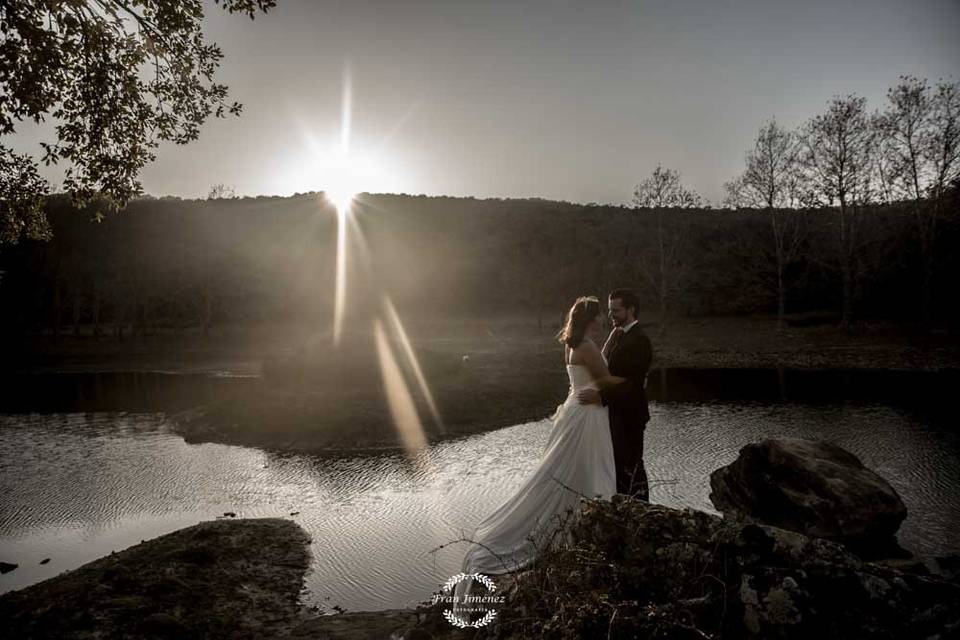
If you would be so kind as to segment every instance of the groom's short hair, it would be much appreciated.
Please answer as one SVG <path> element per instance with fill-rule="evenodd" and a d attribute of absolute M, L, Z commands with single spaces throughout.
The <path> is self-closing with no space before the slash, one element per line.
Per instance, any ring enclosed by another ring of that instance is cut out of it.
<path fill-rule="evenodd" d="M 639 314 L 639 298 L 632 290 L 624 288 L 619 288 L 609 294 L 609 299 L 620 299 L 625 309 L 633 308 L 635 317 Z"/>

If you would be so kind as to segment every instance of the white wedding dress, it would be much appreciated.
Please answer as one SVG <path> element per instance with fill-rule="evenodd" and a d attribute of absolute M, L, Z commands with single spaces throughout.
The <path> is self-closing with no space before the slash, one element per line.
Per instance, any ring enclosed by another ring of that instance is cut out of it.
<path fill-rule="evenodd" d="M 576 511 L 581 495 L 592 498 L 610 499 L 616 492 L 616 473 L 607 406 L 581 404 L 576 395 L 581 390 L 596 387 L 586 366 L 567 364 L 570 383 L 569 395 L 552 417 L 552 428 L 540 463 L 514 494 L 480 523 L 469 539 L 479 544 L 470 543 L 462 565 L 462 573 L 501 574 L 522 569 L 534 559 L 537 550 L 555 534 L 569 506 Z M 454 592 L 458 597 L 454 602 L 461 602 L 471 589 L 474 580 L 464 579 L 459 582 Z"/>

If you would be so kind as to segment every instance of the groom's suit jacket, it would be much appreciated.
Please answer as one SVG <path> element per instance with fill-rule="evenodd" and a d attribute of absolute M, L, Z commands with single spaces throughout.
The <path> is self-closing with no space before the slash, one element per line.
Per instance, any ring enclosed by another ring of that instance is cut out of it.
<path fill-rule="evenodd" d="M 623 428 L 630 426 L 640 431 L 648 421 L 650 416 L 644 385 L 652 360 L 652 346 L 650 340 L 640 328 L 638 324 L 634 324 L 626 333 L 622 334 L 608 356 L 608 367 L 610 374 L 626 378 L 624 382 L 600 391 L 602 404 L 609 407 L 611 426 Z"/>

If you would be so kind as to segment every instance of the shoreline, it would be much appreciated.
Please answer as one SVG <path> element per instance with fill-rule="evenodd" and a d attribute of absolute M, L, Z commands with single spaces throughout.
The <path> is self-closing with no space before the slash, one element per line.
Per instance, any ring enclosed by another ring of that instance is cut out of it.
<path fill-rule="evenodd" d="M 376 389 L 341 391 L 271 385 L 265 377 L 247 378 L 230 396 L 182 410 L 100 408 L 81 411 L 164 412 L 174 432 L 191 445 L 207 442 L 252 447 L 278 452 L 296 452 L 322 456 L 395 454 L 406 451 L 393 429 L 389 408 Z M 720 367 L 652 369 L 647 390 L 652 405 L 665 402 L 752 402 L 783 403 L 856 402 L 922 405 L 937 411 L 937 400 L 948 395 L 950 385 L 960 384 L 960 368 L 836 368 L 753 368 Z M 481 380 L 486 369 L 460 372 L 434 389 L 445 424 L 429 423 L 425 407 L 419 406 L 425 442 L 433 445 L 517 425 L 548 420 L 565 397 L 566 381 L 557 371 L 541 373 L 524 388 L 510 389 Z M 219 375 L 142 371 L 138 374 L 177 377 L 223 380 Z M 99 375 L 69 372 L 66 376 Z M 141 380 L 140 386 L 152 386 Z"/>
<path fill-rule="evenodd" d="M 62 340 L 37 351 L 36 358 L 17 362 L 5 375 L 89 375 L 128 372 L 207 376 L 225 390 L 195 397 L 189 388 L 172 394 L 181 405 L 165 412 L 188 443 L 210 442 L 330 455 L 396 452 L 405 450 L 392 427 L 392 413 L 384 392 L 383 373 L 370 335 L 359 331 L 349 334 L 334 358 L 328 347 L 307 348 L 308 338 L 291 330 L 284 343 L 275 326 L 268 336 L 236 332 L 198 341 L 197 336 L 155 336 L 119 343 Z M 775 317 L 678 318 L 661 337 L 652 323 L 641 324 L 654 344 L 654 362 L 647 393 L 653 401 L 687 399 L 690 393 L 728 393 L 738 385 L 757 394 L 753 399 L 789 398 L 783 386 L 795 390 L 811 383 L 800 379 L 810 372 L 886 374 L 929 374 L 947 381 L 960 369 L 960 341 L 943 332 L 920 332 L 887 324 L 871 326 L 853 335 L 833 325 L 788 326 L 778 335 Z M 549 328 L 538 332 L 536 323 L 522 317 L 410 323 L 410 340 L 441 417 L 437 422 L 413 376 L 407 378 L 407 393 L 419 413 L 421 433 L 431 443 L 548 418 L 565 397 L 568 386 L 560 349 Z M 890 399 L 930 398 L 924 384 L 908 390 L 888 384 Z M 728 378 L 720 382 L 707 376 L 678 379 L 670 370 L 724 370 Z M 847 382 L 828 380 L 823 386 L 833 388 Z M 778 373 L 750 377 L 755 369 Z M 230 377 L 242 383 L 230 388 Z M 35 400 L 51 405 L 43 395 Z"/>
<path fill-rule="evenodd" d="M 947 613 L 958 598 L 957 579 L 880 561 L 862 561 L 842 545 L 758 523 L 634 501 L 621 495 L 610 501 L 587 501 L 573 530 L 580 543 L 606 550 L 621 581 L 590 570 L 592 555 L 577 556 L 579 546 L 550 548 L 530 570 L 491 577 L 508 604 L 498 611 L 512 628 L 533 611 L 538 619 L 577 628 L 576 621 L 557 620 L 545 605 L 557 596 L 575 603 L 583 616 L 604 615 L 582 604 L 605 592 L 640 624 L 683 626 L 690 622 L 690 610 L 673 610 L 666 595 L 681 587 L 702 595 L 702 586 L 695 579 L 711 561 L 730 588 L 682 602 L 700 602 L 733 614 L 723 626 L 740 638 L 743 625 L 754 632 L 755 610 L 771 631 L 791 631 L 796 620 L 782 618 L 775 604 L 784 600 L 803 610 L 807 624 L 782 637 L 805 637 L 801 630 L 829 615 L 806 603 L 810 597 L 826 601 L 853 587 L 865 614 L 881 615 L 888 605 L 883 595 L 894 589 L 899 596 L 896 615 L 908 615 L 928 625 L 947 625 L 957 617 Z M 137 544 L 20 590 L 0 595 L 0 614 L 10 635 L 26 640 L 53 637 L 90 637 L 131 640 L 199 638 L 247 640 L 282 637 L 325 638 L 329 640 L 459 638 L 464 632 L 445 619 L 440 602 L 430 598 L 410 608 L 361 611 L 334 608 L 335 613 L 323 614 L 299 601 L 314 542 L 296 522 L 282 518 L 208 520 Z M 663 610 L 657 617 L 627 607 L 624 589 L 632 572 L 641 572 L 644 597 Z M 885 627 L 846 613 L 846 628 L 876 631 Z M 769 612 L 764 598 L 751 598 L 752 590 L 770 589 Z M 622 540 L 622 530 L 644 529 L 637 539 Z M 721 561 L 715 552 L 721 541 L 725 550 Z M 776 581 L 756 578 L 776 571 Z M 939 605 L 925 612 L 928 599 Z M 552 588 L 551 573 L 561 586 Z M 634 551 L 617 553 L 627 544 Z M 760 541 L 767 551 L 758 554 Z M 810 591 L 795 590 L 796 583 Z M 717 620 L 709 615 L 701 623 Z"/>

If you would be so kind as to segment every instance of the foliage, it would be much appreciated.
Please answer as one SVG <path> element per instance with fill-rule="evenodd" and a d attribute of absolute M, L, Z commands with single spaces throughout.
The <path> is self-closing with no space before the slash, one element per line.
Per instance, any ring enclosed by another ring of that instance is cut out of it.
<path fill-rule="evenodd" d="M 237 197 L 234 189 L 222 183 L 212 186 L 207 197 L 208 200 L 226 199 L 231 199 Z"/>
<path fill-rule="evenodd" d="M 122 216 L 111 216 L 98 226 L 87 223 L 88 210 L 73 208 L 65 197 L 52 197 L 46 207 L 55 237 L 48 243 L 23 242 L 0 253 L 0 302 L 5 310 L 0 331 L 11 337 L 55 328 L 58 308 L 70 319 L 77 300 L 82 334 L 118 329 L 139 334 L 251 324 L 279 326 L 291 320 L 321 327 L 331 318 L 335 268 L 336 218 L 318 195 L 293 198 L 241 198 L 215 201 L 133 200 Z M 355 251 L 349 255 L 351 309 L 372 291 L 387 290 L 404 315 L 422 316 L 507 315 L 541 311 L 544 333 L 552 331 L 574 298 L 588 293 L 603 297 L 615 287 L 630 286 L 640 294 L 643 323 L 658 318 L 656 290 L 634 267 L 655 249 L 656 217 L 621 207 L 590 207 L 538 200 L 489 200 L 363 195 L 355 205 L 355 217 L 369 248 L 369 264 Z M 696 316 L 773 313 L 778 306 L 769 271 L 774 262 L 768 219 L 754 211 L 672 210 L 669 215 L 688 228 L 684 261 L 686 287 L 673 299 L 672 313 Z M 909 320 L 918 266 L 910 213 L 899 204 L 870 208 L 873 261 L 885 265 L 864 282 L 862 317 Z M 825 267 L 835 259 L 836 210 L 792 211 L 809 219 L 809 235 L 791 272 L 791 313 L 834 309 L 842 297 L 838 279 Z M 960 263 L 945 259 L 934 280 L 936 318 L 960 320 L 960 300 L 948 294 L 960 273 Z M 960 224 L 947 217 L 939 232 L 945 246 L 960 239 Z M 358 275 L 369 266 L 370 276 Z"/>
<path fill-rule="evenodd" d="M 0 135 L 14 134 L 18 122 L 28 119 L 41 123 L 51 116 L 56 122 L 56 143 L 42 143 L 44 164 L 68 161 L 63 186 L 82 207 L 98 192 L 116 210 L 142 191 L 138 176 L 143 167 L 156 158 L 153 151 L 163 140 L 183 145 L 198 138 L 200 127 L 209 116 L 238 115 L 243 107 L 237 102 L 228 102 L 228 88 L 213 79 L 223 57 L 218 45 L 207 43 L 202 30 L 203 0 L 78 0 L 67 2 L 22 0 L 0 3 Z M 11 164 L 4 149 L 4 181 L 21 181 L 20 202 L 4 208 L 5 228 L 28 229 L 44 225 L 30 205 L 46 194 L 46 186 L 35 179 L 36 165 L 23 159 Z M 276 0 L 216 0 L 217 5 L 232 13 L 243 13 L 251 17 L 274 6 Z M 4 241 L 15 241 L 20 236 L 4 235 Z"/>
<path fill-rule="evenodd" d="M 46 181 L 40 177 L 32 160 L 27 156 L 15 154 L 4 147 L 0 146 L 0 243 L 16 243 L 22 238 L 37 240 L 48 240 L 51 236 L 51 231 L 43 209 L 43 194 L 47 189 Z"/>

